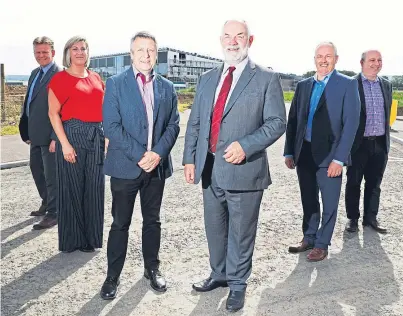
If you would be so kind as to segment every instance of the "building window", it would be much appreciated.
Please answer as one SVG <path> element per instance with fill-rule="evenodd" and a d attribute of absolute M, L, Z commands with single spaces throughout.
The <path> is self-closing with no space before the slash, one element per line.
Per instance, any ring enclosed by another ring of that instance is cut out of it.
<path fill-rule="evenodd" d="M 123 65 L 126 66 L 131 65 L 131 60 L 130 55 L 125 55 L 123 61 Z"/>
<path fill-rule="evenodd" d="M 101 58 L 97 60 L 99 61 L 99 63 L 98 67 L 106 67 L 106 59 L 105 58 Z"/>
<path fill-rule="evenodd" d="M 167 63 L 168 53 L 169 52 L 158 52 L 158 63 Z"/>
<path fill-rule="evenodd" d="M 98 59 L 91 59 L 90 64 L 90 68 L 98 68 Z"/>
<path fill-rule="evenodd" d="M 107 67 L 114 67 L 115 65 L 115 61 L 114 57 L 109 57 L 111 58 L 107 58 Z"/>

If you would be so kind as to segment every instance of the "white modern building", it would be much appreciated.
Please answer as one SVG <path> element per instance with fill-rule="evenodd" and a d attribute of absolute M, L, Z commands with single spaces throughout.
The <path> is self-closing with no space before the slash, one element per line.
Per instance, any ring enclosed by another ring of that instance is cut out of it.
<path fill-rule="evenodd" d="M 164 47 L 158 50 L 158 55 L 157 64 L 155 68 L 156 72 L 161 75 L 170 80 L 175 84 L 176 88 L 183 88 L 195 85 L 200 75 L 205 72 L 219 65 L 223 62 L 221 59 L 214 58 L 207 56 Z M 124 53 L 96 56 L 91 57 L 90 69 L 91 69 L 97 72 L 105 79 L 111 76 L 122 72 L 129 68 L 131 64 L 130 53 Z"/>

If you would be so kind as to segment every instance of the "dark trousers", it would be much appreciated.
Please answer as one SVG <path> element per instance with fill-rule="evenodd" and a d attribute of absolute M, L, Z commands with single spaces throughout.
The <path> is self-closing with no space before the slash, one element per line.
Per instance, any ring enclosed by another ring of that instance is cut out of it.
<path fill-rule="evenodd" d="M 158 268 L 159 264 L 158 254 L 160 247 L 161 232 L 160 211 L 165 181 L 160 179 L 156 170 L 149 173 L 142 171 L 141 175 L 136 179 L 120 179 L 111 177 L 112 209 L 113 222 L 109 234 L 107 254 L 108 262 L 108 276 L 120 276 L 126 256 L 128 243 L 129 229 L 131 222 L 135 200 L 138 192 L 140 191 L 140 196 L 141 210 L 143 219 L 142 234 L 142 250 L 145 268 Z"/>
<path fill-rule="evenodd" d="M 345 198 L 347 217 L 350 219 L 359 219 L 360 215 L 359 207 L 360 199 L 360 190 L 362 179 L 365 178 L 364 201 L 364 209 L 363 220 L 366 222 L 376 219 L 378 213 L 381 189 L 380 188 L 386 166 L 388 159 L 388 155 L 386 151 L 385 140 L 385 136 L 373 138 L 364 138 L 357 151 L 352 154 L 352 166 L 348 167 L 347 172 L 347 180 Z"/>
<path fill-rule="evenodd" d="M 57 217 L 56 204 L 56 170 L 55 153 L 49 152 L 49 146 L 35 146 L 31 145 L 30 150 L 30 166 L 31 172 L 39 194 L 42 200 L 42 208 L 45 208 L 47 212 L 47 216 L 52 217 Z"/>
<path fill-rule="evenodd" d="M 341 190 L 342 176 L 331 178 L 327 176 L 328 168 L 318 168 L 312 157 L 311 146 L 310 142 L 304 142 L 301 152 L 299 160 L 297 164 L 297 171 L 299 182 L 303 211 L 303 223 L 302 227 L 304 235 L 304 240 L 318 248 L 327 249 L 330 244 L 336 221 L 339 200 Z M 321 222 L 319 198 L 319 189 L 322 197 L 322 205 L 323 209 Z"/>

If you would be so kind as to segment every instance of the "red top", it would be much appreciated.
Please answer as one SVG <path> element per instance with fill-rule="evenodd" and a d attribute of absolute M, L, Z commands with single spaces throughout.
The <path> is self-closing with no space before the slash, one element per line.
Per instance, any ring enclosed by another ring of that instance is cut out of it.
<path fill-rule="evenodd" d="M 71 75 L 64 70 L 55 74 L 52 78 L 48 86 L 48 89 L 52 89 L 53 92 L 62 106 L 60 113 L 61 115 L 61 120 L 64 121 L 71 119 L 77 119 L 86 122 L 102 122 L 102 106 L 104 94 L 104 84 L 98 74 L 92 71 L 87 70 L 89 75 L 85 78 L 79 78 Z"/>

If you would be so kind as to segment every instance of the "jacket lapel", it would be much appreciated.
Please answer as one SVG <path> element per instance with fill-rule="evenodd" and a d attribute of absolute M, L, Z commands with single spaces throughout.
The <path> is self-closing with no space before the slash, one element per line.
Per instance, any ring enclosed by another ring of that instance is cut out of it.
<path fill-rule="evenodd" d="M 161 95 L 162 91 L 162 81 L 159 75 L 157 73 L 155 79 L 153 83 L 154 101 L 153 118 L 153 122 L 155 123 L 158 113 L 160 105 Z"/>
<path fill-rule="evenodd" d="M 365 116 L 366 114 L 366 108 L 365 97 L 363 87 L 362 79 L 361 74 L 358 74 L 355 78 L 357 79 L 358 83 L 358 87 L 361 104 L 361 108 Z"/>
<path fill-rule="evenodd" d="M 338 83 L 339 80 L 338 73 L 336 70 L 334 70 L 328 81 L 324 90 L 322 94 L 318 105 L 315 111 L 315 113 L 326 103 L 327 95 L 332 92 Z"/>
<path fill-rule="evenodd" d="M 130 68 L 126 71 L 126 78 L 125 78 L 128 94 L 129 92 L 129 96 L 130 104 L 134 104 L 134 107 L 138 107 L 139 112 L 140 112 L 143 117 L 143 118 L 147 123 L 147 118 L 143 101 L 138 85 L 137 81 L 135 79 L 134 72 L 132 67 L 128 67 Z"/>
<path fill-rule="evenodd" d="M 55 62 L 52 66 L 46 73 L 42 78 L 40 84 L 39 82 L 39 87 L 32 96 L 31 99 L 31 104 L 41 89 L 48 84 L 49 81 L 56 69 L 56 65 Z M 37 73 L 39 72 L 40 68 L 38 68 L 38 72 Z"/>
<path fill-rule="evenodd" d="M 387 128 L 388 128 L 390 121 L 390 109 L 392 101 L 392 100 L 389 99 L 388 88 L 384 80 L 380 77 L 379 78 L 380 84 L 384 101 L 385 116 L 385 120 L 387 123 Z"/>
<path fill-rule="evenodd" d="M 214 107 L 214 103 L 216 91 L 223 69 L 224 65 L 221 65 L 221 66 L 214 69 L 211 73 L 211 75 L 208 81 L 209 82 L 206 82 L 204 90 L 206 94 L 205 98 L 206 102 L 206 103 L 209 107 L 209 109 L 208 114 L 212 115 L 211 114 Z"/>
<path fill-rule="evenodd" d="M 229 100 L 224 110 L 223 119 L 231 109 L 242 92 L 246 87 L 256 72 L 255 65 L 251 60 L 249 60 L 238 81 L 235 87 L 232 92 Z"/>
<path fill-rule="evenodd" d="M 305 89 L 307 98 L 305 102 L 303 104 L 304 109 L 303 107 L 304 118 L 308 118 L 310 106 L 310 101 L 312 93 L 314 79 L 312 76 L 309 81 L 307 81 Z"/>

